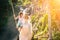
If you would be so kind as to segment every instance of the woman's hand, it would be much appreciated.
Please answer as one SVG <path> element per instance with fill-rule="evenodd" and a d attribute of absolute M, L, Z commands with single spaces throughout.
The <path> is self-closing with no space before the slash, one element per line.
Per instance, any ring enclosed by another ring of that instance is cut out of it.
<path fill-rule="evenodd" d="M 19 33 L 21 30 L 20 26 L 18 29 Z"/>
<path fill-rule="evenodd" d="M 21 31 L 22 27 L 20 27 L 19 26 L 18 31 Z"/>
<path fill-rule="evenodd" d="M 19 26 L 18 31 L 21 31 L 21 28 Z"/>

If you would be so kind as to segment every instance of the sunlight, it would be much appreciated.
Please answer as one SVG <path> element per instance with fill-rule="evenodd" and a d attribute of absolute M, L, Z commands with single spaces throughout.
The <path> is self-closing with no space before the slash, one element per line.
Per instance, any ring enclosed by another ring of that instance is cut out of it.
<path fill-rule="evenodd" d="M 60 4 L 60 0 L 53 0 L 57 3 L 55 4 Z"/>

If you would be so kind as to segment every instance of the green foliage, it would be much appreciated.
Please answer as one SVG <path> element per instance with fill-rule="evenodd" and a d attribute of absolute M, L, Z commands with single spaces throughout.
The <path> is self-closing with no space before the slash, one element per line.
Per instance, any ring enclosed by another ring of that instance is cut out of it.
<path fill-rule="evenodd" d="M 53 34 L 53 40 L 60 40 L 60 32 L 58 31 L 54 31 Z"/>
<path fill-rule="evenodd" d="M 1 4 L 0 9 L 1 7 L 0 12 L 0 27 L 4 27 L 7 23 L 8 18 L 11 14 L 11 7 L 9 3 L 9 0 L 0 0 L 0 6 Z"/>
<path fill-rule="evenodd" d="M 47 31 L 48 25 L 48 16 L 49 15 L 45 14 L 42 16 L 38 16 L 40 15 L 36 13 L 36 14 L 33 15 L 31 19 L 32 25 L 33 25 L 33 29 L 37 28 L 37 30 L 33 30 L 34 34 L 33 33 L 34 37 L 35 38 L 36 38 L 40 35 L 44 35 Z M 35 32 L 36 32 L 36 33 L 35 34 Z"/>
<path fill-rule="evenodd" d="M 27 4 L 31 4 L 31 1 L 29 0 L 18 0 L 18 2 L 16 6 L 20 6 L 18 5 L 22 6 L 26 6 Z"/>

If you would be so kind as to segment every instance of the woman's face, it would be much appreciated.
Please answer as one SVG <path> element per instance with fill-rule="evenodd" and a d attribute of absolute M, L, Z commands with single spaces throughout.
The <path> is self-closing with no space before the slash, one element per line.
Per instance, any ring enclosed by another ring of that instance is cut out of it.
<path fill-rule="evenodd" d="M 20 17 L 24 16 L 22 15 L 24 14 L 20 14 Z"/>

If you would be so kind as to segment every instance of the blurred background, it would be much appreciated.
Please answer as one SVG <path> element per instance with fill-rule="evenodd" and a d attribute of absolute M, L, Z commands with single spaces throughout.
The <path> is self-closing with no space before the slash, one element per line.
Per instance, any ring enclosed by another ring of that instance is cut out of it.
<path fill-rule="evenodd" d="M 17 31 L 15 22 L 13 14 L 14 15 L 15 13 L 16 17 L 20 11 L 23 11 L 25 14 L 25 12 L 29 13 L 29 14 L 31 18 L 31 20 L 33 32 L 32 35 L 33 33 L 32 37 L 33 35 L 32 40 L 59 40 L 60 40 L 60 0 L 48 0 L 50 1 L 46 0 L 0 0 L 0 40 L 17 40 L 19 32 Z M 59 39 L 57 39 L 57 38 L 58 38 Z"/>

